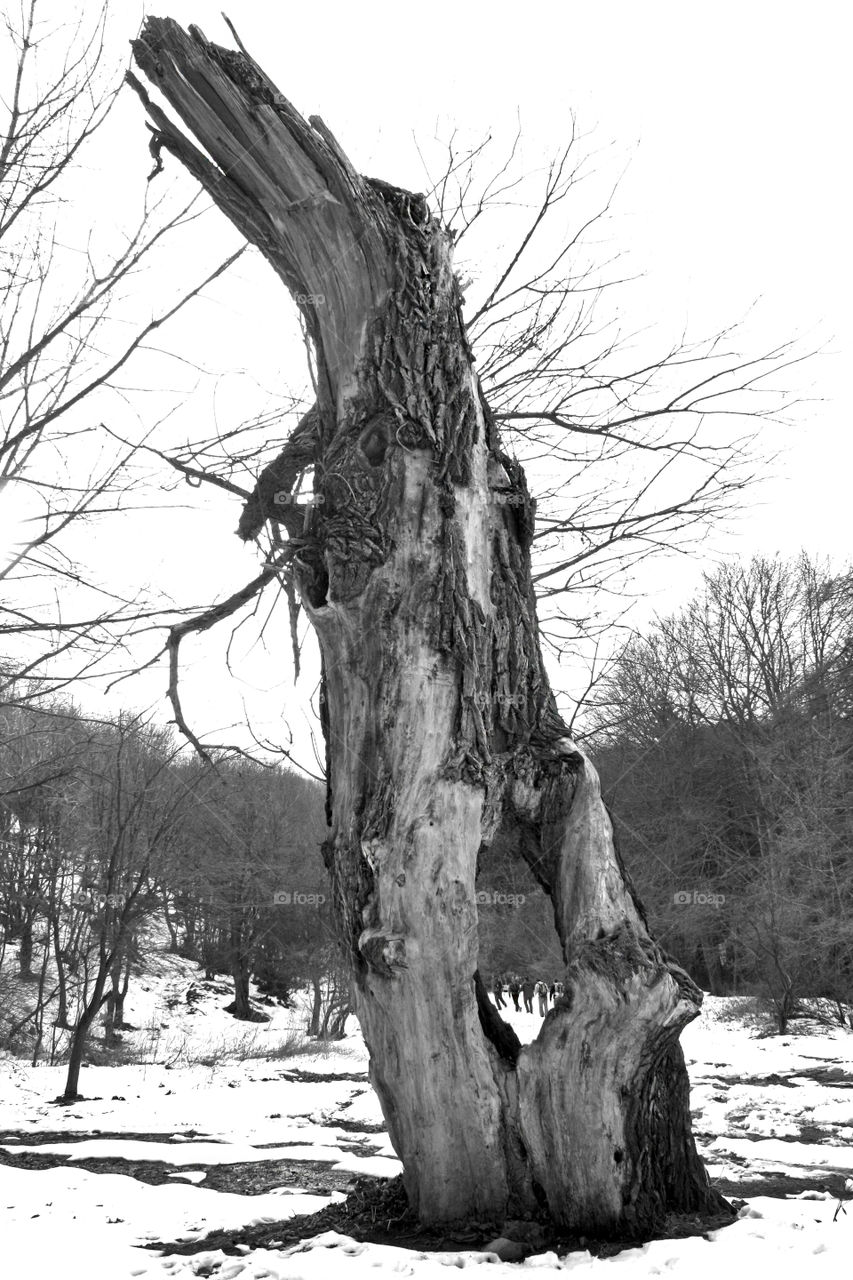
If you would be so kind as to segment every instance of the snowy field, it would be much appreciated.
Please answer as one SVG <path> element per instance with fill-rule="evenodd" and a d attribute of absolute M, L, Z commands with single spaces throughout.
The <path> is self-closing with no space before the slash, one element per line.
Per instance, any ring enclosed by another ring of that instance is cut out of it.
<path fill-rule="evenodd" d="M 3 1275 L 12 1280 L 78 1276 L 86 1280 L 124 1280 L 129 1276 L 258 1280 L 358 1280 L 388 1273 L 424 1279 L 447 1275 L 446 1268 L 488 1265 L 490 1277 L 532 1270 L 609 1277 L 685 1276 L 701 1280 L 775 1274 L 805 1277 L 850 1277 L 853 1258 L 853 1203 L 833 1221 L 845 1179 L 853 1175 L 853 1034 L 811 1026 L 784 1037 L 763 1037 L 726 1016 L 731 1002 L 708 997 L 703 1015 L 682 1037 L 693 1083 L 694 1128 L 712 1177 L 721 1180 L 726 1194 L 747 1201 L 736 1223 L 707 1237 L 655 1242 L 602 1260 L 580 1251 L 560 1257 L 549 1251 L 511 1265 L 486 1252 L 427 1253 L 357 1242 L 330 1232 L 289 1248 L 257 1248 L 235 1258 L 218 1250 L 169 1257 L 144 1248 L 145 1242 L 201 1238 L 213 1229 L 234 1229 L 313 1212 L 343 1198 L 353 1175 L 393 1176 L 401 1169 L 382 1129 L 382 1114 L 366 1080 L 367 1056 L 354 1022 L 346 1039 L 328 1051 L 283 1056 L 305 1024 L 304 1009 L 269 1008 L 269 1024 L 239 1024 L 223 1011 L 231 996 L 225 983 L 203 984 L 196 967 L 175 957 L 156 955 L 147 977 L 131 987 L 125 1016 L 138 1030 L 128 1036 L 145 1064 L 83 1068 L 80 1089 L 87 1099 L 65 1108 L 52 1103 L 63 1087 L 64 1069 L 0 1058 L 0 1152 L 53 1167 L 23 1168 L 0 1164 Z M 223 1171 L 280 1169 L 276 1161 L 298 1161 L 299 1180 L 246 1194 L 221 1187 Z M 533 1039 L 541 1019 L 505 1010 L 523 1041 Z M 159 1170 L 160 1184 L 139 1179 L 146 1169 Z"/>

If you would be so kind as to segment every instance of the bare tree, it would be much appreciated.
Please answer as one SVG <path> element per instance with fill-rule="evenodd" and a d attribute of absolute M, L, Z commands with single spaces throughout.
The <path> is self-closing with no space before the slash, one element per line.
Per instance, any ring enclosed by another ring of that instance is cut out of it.
<path fill-rule="evenodd" d="M 121 974 L 131 957 L 141 924 L 161 906 L 154 890 L 161 864 L 168 863 L 174 843 L 179 840 L 184 816 L 193 794 L 171 768 L 178 751 L 165 732 L 148 727 L 137 718 L 122 717 L 97 737 L 81 770 L 80 797 L 66 826 L 66 847 L 74 851 L 75 886 L 74 907 L 86 920 L 79 948 L 75 989 L 76 1012 L 69 1047 L 68 1070 L 62 1101 L 73 1101 L 78 1095 L 79 1076 L 87 1041 L 96 1017 L 108 1003 L 120 1004 L 126 992 Z"/>
<path fill-rule="evenodd" d="M 38 921 L 45 915 L 46 896 L 55 893 L 61 860 L 61 800 L 74 774 L 88 733 L 70 708 L 48 703 L 38 709 L 5 705 L 0 710 L 0 912 L 0 924 L 5 940 L 19 941 L 19 968 L 22 977 L 30 977 L 34 951 L 34 935 Z"/>
<path fill-rule="evenodd" d="M 802 556 L 796 561 L 758 557 L 746 565 L 728 564 L 706 579 L 702 590 L 688 606 L 627 645 L 598 692 L 596 744 L 627 856 L 667 946 L 685 963 L 699 947 L 697 970 L 713 989 L 725 980 L 751 984 L 771 1001 L 781 1033 L 805 996 L 821 996 L 843 1003 L 850 993 L 850 881 L 847 852 L 851 833 L 848 696 L 853 610 L 850 573 Z M 719 955 L 726 956 L 727 975 L 722 975 Z"/>
<path fill-rule="evenodd" d="M 96 416 L 104 390 L 120 391 L 122 374 L 135 358 L 150 350 L 163 326 L 227 268 L 224 262 L 140 321 L 131 301 L 141 270 L 169 237 L 189 229 L 203 211 L 194 197 L 181 207 L 169 195 L 154 201 L 146 194 L 137 224 L 120 237 L 79 225 L 80 188 L 92 148 L 111 112 L 121 80 L 110 71 L 105 45 L 107 4 L 91 19 L 60 20 L 42 0 L 25 0 L 0 16 L 11 74 L 0 117 L 0 499 L 15 518 L 16 544 L 0 550 L 0 576 L 4 597 L 0 626 L 4 654 L 0 691 L 3 697 L 40 694 L 91 673 L 132 625 L 165 612 L 136 592 L 102 584 L 77 558 L 76 526 L 126 508 L 136 444 L 119 441 Z"/>
<path fill-rule="evenodd" d="M 534 574 L 543 633 L 558 649 L 595 625 L 588 613 L 594 593 L 621 591 L 631 570 L 647 556 L 688 549 L 731 509 L 757 477 L 762 422 L 782 416 L 794 401 L 781 391 L 782 374 L 806 356 L 790 341 L 748 359 L 738 352 L 738 325 L 697 340 L 682 335 L 661 350 L 656 333 L 624 330 L 626 268 L 619 254 L 607 263 L 585 246 L 589 232 L 602 231 L 613 197 L 591 206 L 582 193 L 592 177 L 592 159 L 582 150 L 574 123 L 567 143 L 542 175 L 525 176 L 518 155 L 519 134 L 504 162 L 486 165 L 490 141 L 462 151 L 451 141 L 443 174 L 430 188 L 466 276 L 466 333 L 477 360 L 478 377 L 507 451 L 524 459 L 538 511 L 533 540 Z M 485 273 L 477 236 L 494 218 L 510 245 L 499 249 L 497 271 Z M 514 239 L 516 209 L 520 203 L 528 208 L 528 221 Z M 540 190 L 532 200 L 527 195 L 534 181 Z"/>
<path fill-rule="evenodd" d="M 325 845 L 335 916 L 351 970 L 357 1011 L 371 1055 L 371 1071 L 412 1205 L 423 1221 L 548 1213 L 571 1231 L 606 1235 L 648 1235 L 670 1211 L 721 1212 L 726 1204 L 710 1186 L 691 1136 L 687 1074 L 677 1035 L 699 1010 L 701 992 L 655 943 L 615 850 L 595 771 L 558 714 L 541 655 L 530 554 L 536 524 L 523 470 L 502 448 L 496 424 L 474 373 L 448 237 L 422 196 L 358 175 L 322 119 L 304 120 L 245 52 L 226 51 L 170 20 L 148 19 L 134 47 L 135 60 L 200 141 L 202 152 L 135 83 L 155 127 L 154 149 L 176 156 L 268 260 L 294 295 L 310 337 L 318 401 L 261 485 L 260 522 L 269 513 L 290 535 L 275 564 L 287 564 L 322 647 L 331 834 Z M 478 853 L 502 831 L 550 894 L 565 962 L 566 997 L 549 1014 L 535 1043 L 523 1049 L 489 1000 L 478 973 L 475 882 Z M 305 512 L 287 508 L 299 474 L 312 464 L 315 504 Z M 243 532 L 259 533 L 257 501 Z"/>
<path fill-rule="evenodd" d="M 790 368 L 807 357 L 793 342 L 784 342 L 749 359 L 738 353 L 738 326 L 695 340 L 682 336 L 660 350 L 649 332 L 625 333 L 616 301 L 625 282 L 615 262 L 603 264 L 585 248 L 585 239 L 609 213 L 610 201 L 584 218 L 573 210 L 590 165 L 575 132 L 542 176 L 523 173 L 518 156 L 518 136 L 508 156 L 489 167 L 489 141 L 461 151 L 452 137 L 443 170 L 428 189 L 468 279 L 458 301 L 466 316 L 466 339 L 477 363 L 478 380 L 507 453 L 523 460 L 537 515 L 531 546 L 542 639 L 557 652 L 573 652 L 612 624 L 636 566 L 648 557 L 688 552 L 739 504 L 767 467 L 765 424 L 783 418 L 795 401 L 780 388 Z M 280 411 L 255 418 L 226 434 L 200 436 L 180 449 L 151 451 L 192 484 L 209 483 L 245 502 L 238 529 L 242 538 L 262 540 L 267 559 L 262 573 L 202 616 L 174 626 L 167 647 L 172 668 L 170 688 L 176 721 L 197 747 L 201 745 L 182 715 L 176 666 L 182 638 L 252 605 L 268 587 L 287 591 L 296 670 L 300 663 L 294 628 L 298 607 L 285 537 L 300 537 L 308 504 L 323 498 L 311 492 L 317 410 L 283 395 Z M 502 248 L 495 276 L 483 271 L 493 219 L 512 247 Z M 501 224 L 509 204 L 530 211 L 527 224 Z M 280 455 L 271 447 L 289 418 L 296 426 Z"/>
<path fill-rule="evenodd" d="M 184 767 L 188 778 L 206 779 L 202 803 L 192 806 L 174 863 L 167 870 L 171 886 L 197 903 L 208 937 L 208 961 L 215 953 L 219 964 L 229 972 L 234 984 L 234 1017 L 243 1020 L 258 1020 L 250 1002 L 250 980 L 265 942 L 275 936 L 284 944 L 289 932 L 279 926 L 282 913 L 298 918 L 316 912 L 320 874 L 317 855 L 324 832 L 321 795 L 316 785 L 280 769 L 244 761 L 220 761 L 213 770 L 197 764 Z M 308 876 L 303 873 L 306 863 L 311 869 Z"/>

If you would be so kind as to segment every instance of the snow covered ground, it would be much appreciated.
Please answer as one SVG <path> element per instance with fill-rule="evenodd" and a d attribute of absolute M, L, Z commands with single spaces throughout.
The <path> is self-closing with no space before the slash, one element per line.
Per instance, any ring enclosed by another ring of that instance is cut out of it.
<path fill-rule="evenodd" d="M 237 1258 L 218 1251 L 168 1257 L 141 1247 L 148 1241 L 200 1238 L 215 1228 L 238 1228 L 310 1213 L 342 1198 L 350 1177 L 361 1173 L 394 1176 L 400 1168 L 382 1128 L 382 1114 L 366 1079 L 367 1054 L 354 1023 L 346 1040 L 329 1050 L 283 1056 L 305 1026 L 305 1010 L 269 1006 L 270 1023 L 245 1026 L 223 1011 L 231 996 L 225 983 L 204 984 L 195 965 L 161 953 L 151 957 L 146 977 L 131 987 L 125 1017 L 138 1029 L 127 1037 L 143 1060 L 137 1065 L 84 1068 L 80 1088 L 87 1098 L 67 1108 L 53 1105 L 63 1086 L 64 1069 L 0 1059 L 0 1151 L 55 1167 L 23 1168 L 0 1164 L 3 1275 L 37 1280 L 74 1275 L 90 1280 L 211 1275 L 217 1280 L 358 1280 L 369 1275 L 447 1276 L 447 1267 L 490 1266 L 489 1276 L 508 1276 L 521 1268 L 632 1280 L 661 1275 L 733 1280 L 763 1271 L 819 1278 L 850 1276 L 853 1239 L 853 1203 L 833 1221 L 843 1180 L 853 1174 L 853 1035 L 830 1028 L 766 1039 L 726 1016 L 731 1002 L 708 997 L 703 1015 L 682 1037 L 693 1085 L 694 1128 L 712 1177 L 724 1180 L 726 1193 L 747 1200 L 736 1224 L 703 1238 L 655 1242 L 605 1260 L 578 1251 L 562 1257 L 547 1252 L 512 1265 L 484 1252 L 428 1253 L 357 1242 L 330 1232 L 289 1248 L 257 1248 Z M 262 1171 L 274 1161 L 304 1161 L 304 1182 L 245 1194 L 204 1184 L 232 1166 Z M 533 1038 L 541 1019 L 508 1011 L 522 1040 Z M 140 1180 L 146 1169 L 158 1170 L 159 1183 Z M 78 1167 L 92 1160 L 110 1171 Z M 122 1159 L 137 1176 L 115 1169 Z M 773 1185 L 773 1197 L 754 1192 Z"/>

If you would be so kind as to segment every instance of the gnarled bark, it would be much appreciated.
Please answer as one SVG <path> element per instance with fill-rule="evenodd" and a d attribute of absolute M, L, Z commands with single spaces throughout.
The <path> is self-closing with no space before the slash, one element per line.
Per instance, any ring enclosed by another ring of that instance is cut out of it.
<path fill-rule="evenodd" d="M 149 100 L 154 152 L 176 155 L 279 273 L 303 312 L 316 352 L 319 397 L 312 418 L 261 481 L 240 527 L 248 537 L 271 515 L 268 489 L 292 486 L 310 437 L 316 496 L 294 560 L 303 602 L 320 640 L 324 673 L 323 721 L 329 767 L 330 831 L 325 850 L 337 922 L 351 963 L 357 1011 L 371 1055 L 371 1072 L 414 1208 L 427 1221 L 542 1214 L 579 1233 L 636 1236 L 652 1233 L 669 1210 L 719 1210 L 725 1204 L 710 1187 L 690 1134 L 687 1077 L 677 1035 L 699 1009 L 701 992 L 654 942 L 620 862 L 593 765 L 571 740 L 557 711 L 540 652 L 529 552 L 535 515 L 521 467 L 503 453 L 473 371 L 447 237 L 420 196 L 357 175 L 322 120 L 303 120 L 255 63 L 167 20 L 147 20 L 134 58 L 205 149 L 201 151 Z M 547 1015 L 536 1042 L 523 1048 L 488 1000 L 477 973 L 476 859 L 500 830 L 512 836 L 551 900 L 565 959 L 565 998 Z"/>

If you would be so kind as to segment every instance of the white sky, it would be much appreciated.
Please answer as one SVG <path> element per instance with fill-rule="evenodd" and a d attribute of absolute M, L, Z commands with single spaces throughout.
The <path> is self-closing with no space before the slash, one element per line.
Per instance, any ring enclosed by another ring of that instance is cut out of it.
<path fill-rule="evenodd" d="M 374 0 L 301 6 L 243 0 L 229 12 L 245 45 L 303 114 L 321 114 L 360 171 L 417 190 L 427 185 L 415 143 L 448 136 L 454 125 L 472 142 L 491 130 L 498 150 L 512 141 L 519 114 L 531 169 L 560 148 L 573 111 L 606 185 L 625 169 L 601 255 L 626 250 L 630 269 L 645 276 L 624 295 L 628 327 L 659 326 L 663 345 L 687 323 L 696 337 L 743 317 L 758 298 L 743 339 L 755 351 L 794 335 L 827 351 L 797 377 L 796 390 L 814 396 L 769 443 L 786 451 L 755 506 L 742 512 L 734 535 L 713 537 L 709 554 L 810 550 L 846 557 L 850 543 L 851 442 L 845 380 L 853 347 L 853 253 L 850 246 L 851 17 L 844 3 L 665 3 L 432 3 L 427 10 Z M 300 391 L 307 380 L 291 301 L 270 271 L 257 261 L 246 265 L 180 328 L 181 341 L 205 357 L 216 376 L 183 411 L 204 425 L 213 409 L 231 416 L 261 388 Z M 233 538 L 237 506 L 211 492 L 189 495 L 200 511 L 161 517 L 155 527 L 129 522 L 109 552 L 131 583 L 167 579 L 170 589 L 203 602 L 240 586 L 255 573 L 256 554 Z M 186 710 L 204 730 L 240 720 L 239 688 L 221 676 L 222 638 L 187 643 Z M 271 634 L 268 660 L 253 651 L 238 668 L 256 722 L 272 735 L 286 702 L 295 708 L 281 652 L 283 633 Z M 100 193 L 143 182 L 150 166 L 141 108 L 129 91 L 118 118 L 124 145 L 103 163 Z M 699 584 L 699 562 L 679 559 L 641 570 L 639 617 L 677 606 Z M 200 26 L 209 38 L 230 45 L 217 0 L 157 0 L 148 11 Z M 164 670 L 118 689 L 112 702 L 154 702 L 165 685 Z M 114 40 L 135 35 L 138 9 L 111 5 Z M 214 255 L 236 242 L 215 214 L 202 231 Z M 176 181 L 176 164 L 167 159 L 168 181 Z"/>

